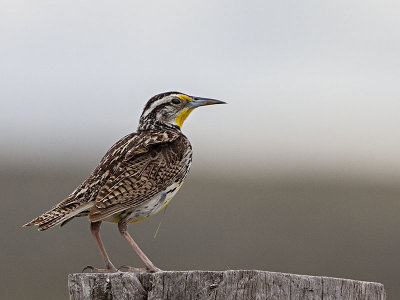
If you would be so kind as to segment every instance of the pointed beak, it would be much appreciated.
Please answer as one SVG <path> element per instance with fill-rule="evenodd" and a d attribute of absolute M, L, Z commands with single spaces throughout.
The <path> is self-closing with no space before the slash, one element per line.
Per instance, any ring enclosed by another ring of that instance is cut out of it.
<path fill-rule="evenodd" d="M 206 98 L 196 97 L 192 97 L 192 101 L 188 102 L 188 106 L 191 110 L 192 109 L 202 106 L 218 104 L 225 104 L 227 103 L 219 100 Z"/>

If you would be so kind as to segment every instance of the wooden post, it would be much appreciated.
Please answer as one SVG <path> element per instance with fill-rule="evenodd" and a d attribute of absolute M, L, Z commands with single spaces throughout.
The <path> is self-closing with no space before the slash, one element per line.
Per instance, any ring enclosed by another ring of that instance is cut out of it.
<path fill-rule="evenodd" d="M 141 273 L 136 275 L 132 273 L 86 273 L 70 274 L 68 280 L 70 299 L 75 300 L 110 299 L 118 300 L 133 299 L 143 300 L 176 299 L 218 299 L 222 300 L 229 299 L 259 299 L 300 300 L 304 299 L 337 300 L 361 300 L 365 299 L 372 300 L 386 300 L 384 286 L 379 283 L 366 282 L 353 280 L 314 276 L 288 274 L 253 270 L 231 270 L 229 271 L 166 271 L 153 274 L 147 273 Z"/>

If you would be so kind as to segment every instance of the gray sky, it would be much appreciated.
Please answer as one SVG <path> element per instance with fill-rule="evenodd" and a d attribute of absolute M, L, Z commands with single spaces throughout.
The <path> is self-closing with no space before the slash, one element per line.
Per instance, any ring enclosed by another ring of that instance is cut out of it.
<path fill-rule="evenodd" d="M 18 161 L 42 163 L 63 159 L 96 162 L 112 143 L 127 133 L 136 130 L 138 118 L 145 103 L 152 95 L 169 90 L 176 90 L 190 94 L 226 100 L 230 105 L 204 108 L 192 113 L 182 129 L 193 142 L 196 160 L 226 166 L 240 159 L 239 168 L 257 167 L 261 171 L 271 168 L 302 172 L 307 169 L 365 172 L 381 175 L 400 176 L 399 134 L 400 84 L 400 2 L 396 1 L 102 1 L 36 1 L 2 0 L 0 4 L 0 83 L 1 161 L 11 163 Z"/>

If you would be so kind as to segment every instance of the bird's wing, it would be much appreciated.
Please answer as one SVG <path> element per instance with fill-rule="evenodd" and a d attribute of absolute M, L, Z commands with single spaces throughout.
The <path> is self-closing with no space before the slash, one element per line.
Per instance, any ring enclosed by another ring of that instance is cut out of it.
<path fill-rule="evenodd" d="M 172 131 L 168 131 L 156 132 L 136 135 L 130 142 L 123 146 L 124 150 L 117 151 L 120 158 L 104 158 L 104 162 L 110 161 L 114 161 L 112 174 L 101 188 L 95 200 L 95 205 L 90 209 L 89 218 L 92 222 L 99 221 L 119 212 L 129 208 L 133 208 L 150 199 L 173 183 L 176 178 L 178 178 L 181 173 L 186 171 L 186 165 L 183 159 L 185 144 L 185 138 L 180 132 Z"/>

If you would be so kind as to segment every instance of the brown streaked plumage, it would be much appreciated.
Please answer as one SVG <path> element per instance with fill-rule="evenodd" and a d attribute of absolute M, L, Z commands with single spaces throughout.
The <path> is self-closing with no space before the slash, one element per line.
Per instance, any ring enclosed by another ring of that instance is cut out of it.
<path fill-rule="evenodd" d="M 99 232 L 101 221 L 117 222 L 120 232 L 127 240 L 145 263 L 148 271 L 154 272 L 159 271 L 140 249 L 126 231 L 127 223 L 139 221 L 148 217 L 165 207 L 181 186 L 190 168 L 192 157 L 192 148 L 189 141 L 180 129 L 185 119 L 195 107 L 206 105 L 225 103 L 217 100 L 193 97 L 177 92 L 168 92 L 154 96 L 148 101 L 141 116 L 137 132 L 127 135 L 116 143 L 110 148 L 92 173 L 74 192 L 52 209 L 24 225 L 28 226 L 37 225 L 40 232 L 58 224 L 63 225 L 78 216 L 88 216 L 91 223 L 91 230 L 98 243 L 106 265 L 106 271 L 116 271 L 108 256 L 100 238 Z"/>

